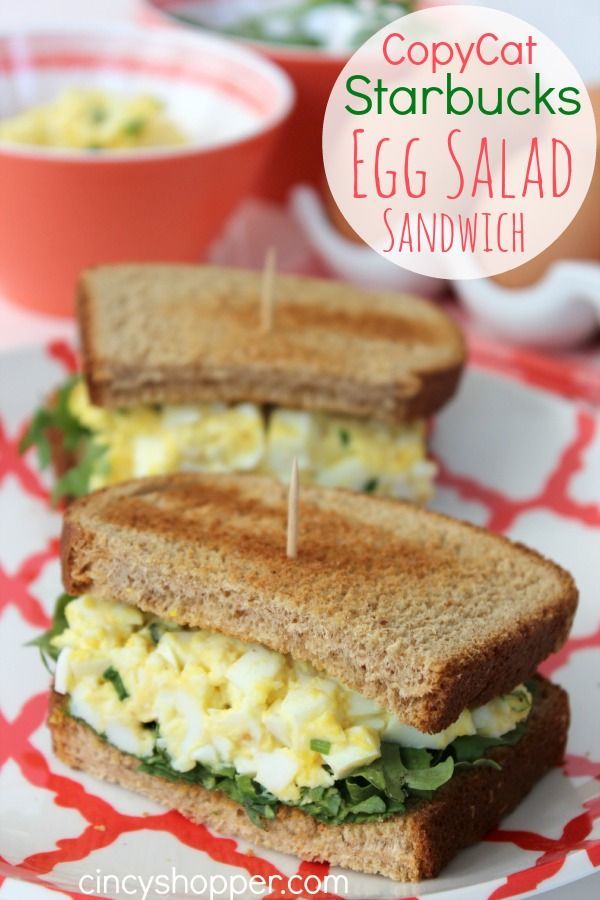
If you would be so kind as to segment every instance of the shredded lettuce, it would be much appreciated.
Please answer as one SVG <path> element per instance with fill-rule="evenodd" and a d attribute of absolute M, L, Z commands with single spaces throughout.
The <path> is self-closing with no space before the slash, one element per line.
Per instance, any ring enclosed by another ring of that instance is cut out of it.
<path fill-rule="evenodd" d="M 189 772 L 179 772 L 173 769 L 168 756 L 164 750 L 156 749 L 152 756 L 140 759 L 139 771 L 161 777 L 173 781 L 179 781 L 190 784 L 199 784 L 209 790 L 220 790 L 244 808 L 251 821 L 261 827 L 264 819 L 273 819 L 279 802 L 276 797 L 248 776 L 238 774 L 232 766 L 213 771 L 199 763 Z"/>
<path fill-rule="evenodd" d="M 298 802 L 284 804 L 298 807 L 318 820 L 331 825 L 381 820 L 403 813 L 417 802 L 428 799 L 461 769 L 483 766 L 501 768 L 497 762 L 483 755 L 489 747 L 516 744 L 523 734 L 524 724 L 500 738 L 459 738 L 443 751 L 416 750 L 382 742 L 380 758 L 328 787 L 304 788 Z M 281 802 L 248 776 L 241 776 L 230 766 L 214 772 L 200 763 L 185 774 L 174 770 L 165 751 L 158 750 L 150 757 L 140 759 L 140 771 L 177 781 L 200 784 L 210 790 L 220 790 L 242 805 L 253 823 L 262 827 L 265 819 L 273 819 Z M 458 750 L 454 744 L 464 741 Z M 465 742 L 473 740 L 470 746 Z"/>
<path fill-rule="evenodd" d="M 75 456 L 76 464 L 57 480 L 54 486 L 52 495 L 55 502 L 63 497 L 73 497 L 85 495 L 89 490 L 90 480 L 100 458 L 104 455 L 106 448 L 94 442 L 92 431 L 83 425 L 71 412 L 69 402 L 71 392 L 80 379 L 81 375 L 75 375 L 68 379 L 46 404 L 36 411 L 19 445 L 19 450 L 23 453 L 32 446 L 36 448 L 38 461 L 41 468 L 46 468 L 51 460 L 51 447 L 48 435 L 49 431 L 54 429 L 60 432 L 64 449 Z"/>

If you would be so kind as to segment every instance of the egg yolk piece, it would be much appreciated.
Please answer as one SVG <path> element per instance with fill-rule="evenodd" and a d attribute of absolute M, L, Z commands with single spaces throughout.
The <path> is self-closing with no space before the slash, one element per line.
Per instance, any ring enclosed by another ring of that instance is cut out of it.
<path fill-rule="evenodd" d="M 477 709 L 464 711 L 456 722 L 439 734 L 424 734 L 403 723 L 369 699 L 316 671 L 312 666 L 259 645 L 205 630 L 185 630 L 147 615 L 128 605 L 84 595 L 69 602 L 65 609 L 67 628 L 51 641 L 59 651 L 55 674 L 55 691 L 69 696 L 69 711 L 122 751 L 144 758 L 158 749 L 167 753 L 172 769 L 187 773 L 199 763 L 215 771 L 230 765 L 240 774 L 249 775 L 281 801 L 294 803 L 300 800 L 302 789 L 330 785 L 380 757 L 382 740 L 407 747 L 441 749 L 463 734 L 499 737 L 512 729 L 529 714 L 533 697 L 523 685 Z"/>
<path fill-rule="evenodd" d="M 78 422 L 92 432 L 94 443 L 103 450 L 95 464 L 90 483 L 91 490 L 132 478 L 182 471 L 231 472 L 247 471 L 264 473 L 287 481 L 294 456 L 298 459 L 302 482 L 338 487 L 421 502 L 430 498 L 436 470 L 434 463 L 426 458 L 426 434 L 423 420 L 396 425 L 329 414 L 276 408 L 267 415 L 256 404 L 244 403 L 229 406 L 217 403 L 194 406 L 141 406 L 123 411 L 96 407 L 91 403 L 84 381 L 78 381 L 69 395 L 69 410 Z"/>

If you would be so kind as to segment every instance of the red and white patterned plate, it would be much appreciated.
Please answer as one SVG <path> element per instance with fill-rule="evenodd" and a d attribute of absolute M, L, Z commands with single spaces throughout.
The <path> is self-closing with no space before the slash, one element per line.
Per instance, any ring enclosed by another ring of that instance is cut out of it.
<path fill-rule="evenodd" d="M 573 719 L 565 766 L 547 775 L 517 811 L 482 843 L 462 853 L 436 881 L 402 886 L 385 879 L 348 873 L 348 898 L 390 898 L 423 897 L 495 900 L 544 890 L 582 878 L 600 865 L 600 594 L 600 420 L 588 407 L 481 368 L 482 354 L 466 374 L 459 395 L 434 423 L 433 448 L 442 468 L 436 507 L 535 546 L 572 570 L 582 596 L 571 640 L 541 668 L 570 691 Z M 155 874 L 176 870 L 184 874 L 281 874 L 283 887 L 270 897 L 298 896 L 285 883 L 295 873 L 325 875 L 328 866 L 302 863 L 293 857 L 251 849 L 247 844 L 216 835 L 134 795 L 69 770 L 52 756 L 46 724 L 48 677 L 34 650 L 22 646 L 47 625 L 59 584 L 57 555 L 60 515 L 48 507 L 48 480 L 37 473 L 32 455 L 23 460 L 17 452 L 18 440 L 35 405 L 74 365 L 74 354 L 64 343 L 0 356 L 0 766 L 0 897 L 30 896 L 26 888 L 5 892 L 16 877 L 36 884 L 36 896 L 84 897 L 77 886 L 81 875 L 97 872 Z M 334 900 L 334 894 L 319 893 L 320 900 Z"/>

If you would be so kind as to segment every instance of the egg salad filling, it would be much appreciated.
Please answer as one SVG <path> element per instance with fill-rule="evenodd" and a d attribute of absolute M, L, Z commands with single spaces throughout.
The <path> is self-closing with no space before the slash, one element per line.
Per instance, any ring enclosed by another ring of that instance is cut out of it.
<path fill-rule="evenodd" d="M 164 112 L 163 104 L 153 96 L 144 94 L 130 96 L 114 94 L 98 89 L 73 87 L 65 90 L 50 102 L 29 108 L 12 117 L 0 121 L 0 140 L 18 144 L 70 149 L 97 150 L 119 150 L 131 148 L 178 145 L 186 142 L 186 137 Z"/>
<path fill-rule="evenodd" d="M 194 406 L 145 406 L 124 410 L 100 408 L 91 403 L 84 380 L 75 377 L 57 395 L 52 406 L 38 411 L 22 444 L 23 449 L 35 443 L 43 465 L 50 457 L 47 435 L 49 426 L 61 431 L 66 449 L 74 451 L 78 463 L 57 483 L 55 494 L 75 496 L 131 478 L 183 471 L 225 472 L 249 471 L 272 475 L 284 481 L 288 478 L 292 461 L 297 456 L 302 481 L 328 487 L 339 487 L 421 502 L 430 498 L 436 467 L 426 456 L 425 422 L 416 421 L 395 425 L 343 416 L 278 408 L 267 411 L 249 402 L 229 406 L 217 403 Z"/>
<path fill-rule="evenodd" d="M 51 630 L 36 642 L 55 660 L 54 690 L 68 696 L 69 714 L 82 721 L 118 749 L 139 758 L 141 770 L 222 790 L 244 805 L 255 822 L 274 814 L 278 803 L 297 805 L 325 822 L 356 821 L 402 812 L 410 801 L 437 789 L 462 767 L 475 764 L 498 766 L 484 754 L 489 747 L 517 742 L 532 705 L 532 692 L 524 684 L 478 708 L 464 710 L 456 721 L 442 732 L 429 735 L 405 724 L 373 702 L 305 663 L 261 646 L 218 633 L 181 627 L 152 617 L 131 606 L 86 595 L 76 598 L 62 595 Z"/>

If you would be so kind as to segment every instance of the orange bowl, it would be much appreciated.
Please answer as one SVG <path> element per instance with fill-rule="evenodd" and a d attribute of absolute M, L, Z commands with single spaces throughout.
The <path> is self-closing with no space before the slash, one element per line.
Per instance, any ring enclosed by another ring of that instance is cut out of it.
<path fill-rule="evenodd" d="M 0 37 L 0 118 L 52 98 L 66 86 L 96 86 L 119 94 L 150 93 L 163 101 L 168 115 L 190 138 L 189 143 L 178 147 L 112 151 L 75 151 L 0 143 L 0 290 L 15 302 L 50 314 L 71 314 L 75 282 L 81 269 L 99 263 L 130 260 L 199 260 L 238 201 L 252 193 L 262 171 L 276 157 L 282 125 L 293 104 L 293 89 L 284 72 L 252 51 L 214 36 L 168 29 L 161 33 L 132 28 L 90 32 L 30 33 Z"/>

